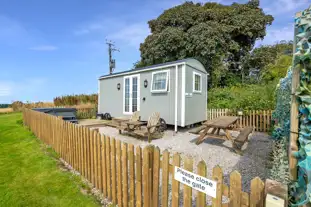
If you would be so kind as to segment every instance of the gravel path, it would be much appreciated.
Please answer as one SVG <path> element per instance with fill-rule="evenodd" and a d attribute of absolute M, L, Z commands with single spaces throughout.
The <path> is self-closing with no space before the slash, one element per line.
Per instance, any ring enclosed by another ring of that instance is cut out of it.
<path fill-rule="evenodd" d="M 207 169 L 208 177 L 211 177 L 212 169 L 214 166 L 218 165 L 223 169 L 224 177 L 224 181 L 228 186 L 230 173 L 236 170 L 242 175 L 242 185 L 243 191 L 248 192 L 250 191 L 250 180 L 258 176 L 264 181 L 268 177 L 267 161 L 272 148 L 272 141 L 267 134 L 255 132 L 250 136 L 249 140 L 250 141 L 243 146 L 244 154 L 241 156 L 233 152 L 231 146 L 231 142 L 229 141 L 213 139 L 207 139 L 199 145 L 194 144 L 197 136 L 184 130 L 176 134 L 171 130 L 167 130 L 162 138 L 153 140 L 151 144 L 159 147 L 162 151 L 166 149 L 172 154 L 175 152 L 181 153 L 181 156 L 192 156 L 196 164 L 201 160 L 205 161 L 207 165 Z M 128 143 L 143 147 L 149 144 L 146 140 L 141 140 L 125 134 L 120 135 L 117 129 L 110 127 L 100 127 L 99 132 L 122 141 Z M 232 136 L 237 136 L 237 132 L 231 131 Z M 193 192 L 193 196 L 195 196 L 196 192 Z M 194 172 L 197 171 L 195 167 Z"/>

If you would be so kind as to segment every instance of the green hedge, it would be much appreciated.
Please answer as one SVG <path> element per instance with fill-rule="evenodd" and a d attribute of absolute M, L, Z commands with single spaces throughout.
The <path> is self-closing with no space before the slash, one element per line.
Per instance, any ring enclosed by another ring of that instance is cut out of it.
<path fill-rule="evenodd" d="M 223 88 L 214 88 L 208 91 L 208 108 L 225 108 L 232 109 L 255 110 L 260 110 L 275 109 L 275 96 L 276 82 L 272 82 L 267 84 L 261 85 L 241 85 Z"/>

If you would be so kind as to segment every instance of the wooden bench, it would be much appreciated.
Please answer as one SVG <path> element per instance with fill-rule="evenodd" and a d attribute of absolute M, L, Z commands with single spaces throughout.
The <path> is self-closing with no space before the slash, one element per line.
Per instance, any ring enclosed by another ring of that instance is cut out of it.
<path fill-rule="evenodd" d="M 243 129 L 238 136 L 234 141 L 233 146 L 234 144 L 234 148 L 240 155 L 241 153 L 241 149 L 246 141 L 248 141 L 249 133 L 250 135 L 253 131 L 253 128 L 251 127 L 247 127 Z"/>
<path fill-rule="evenodd" d="M 115 128 L 119 127 L 119 123 L 113 122 L 115 121 L 111 121 L 106 123 L 105 124 L 105 125 L 111 127 Z"/>
<path fill-rule="evenodd" d="M 160 118 L 160 114 L 157 112 L 155 112 L 149 117 L 148 122 L 146 127 L 143 127 L 139 129 L 134 130 L 132 133 L 135 135 L 136 135 L 143 137 L 147 137 L 148 139 L 149 144 L 153 138 L 154 134 L 158 131 L 158 129 L 161 125 L 159 123 Z"/>
<path fill-rule="evenodd" d="M 118 131 L 119 129 L 119 134 L 123 133 L 122 132 L 122 130 L 127 130 L 127 131 L 131 130 L 127 127 L 130 127 L 126 124 L 129 122 L 136 122 L 140 120 L 140 118 L 139 111 L 135 111 L 128 121 L 126 121 L 119 123 L 119 125 L 117 127 Z"/>

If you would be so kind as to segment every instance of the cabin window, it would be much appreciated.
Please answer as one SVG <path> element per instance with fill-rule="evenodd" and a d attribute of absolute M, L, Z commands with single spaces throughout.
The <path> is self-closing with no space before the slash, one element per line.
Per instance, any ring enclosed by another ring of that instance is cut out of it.
<path fill-rule="evenodd" d="M 202 78 L 201 74 L 197 73 L 198 72 L 193 72 L 193 92 L 201 93 L 202 89 Z"/>
<path fill-rule="evenodd" d="M 168 91 L 168 87 L 169 71 L 160 71 L 158 72 L 153 72 L 152 75 L 152 83 L 151 92 L 166 92 Z"/>

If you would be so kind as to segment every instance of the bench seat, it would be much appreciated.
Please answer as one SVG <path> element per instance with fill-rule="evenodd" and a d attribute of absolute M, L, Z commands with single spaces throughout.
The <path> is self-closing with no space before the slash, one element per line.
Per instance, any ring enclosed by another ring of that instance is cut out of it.
<path fill-rule="evenodd" d="M 249 133 L 250 135 L 253 131 L 253 128 L 251 127 L 247 127 L 243 129 L 238 136 L 234 141 L 234 147 L 239 150 L 241 150 L 241 149 L 246 141 L 248 141 Z"/>

